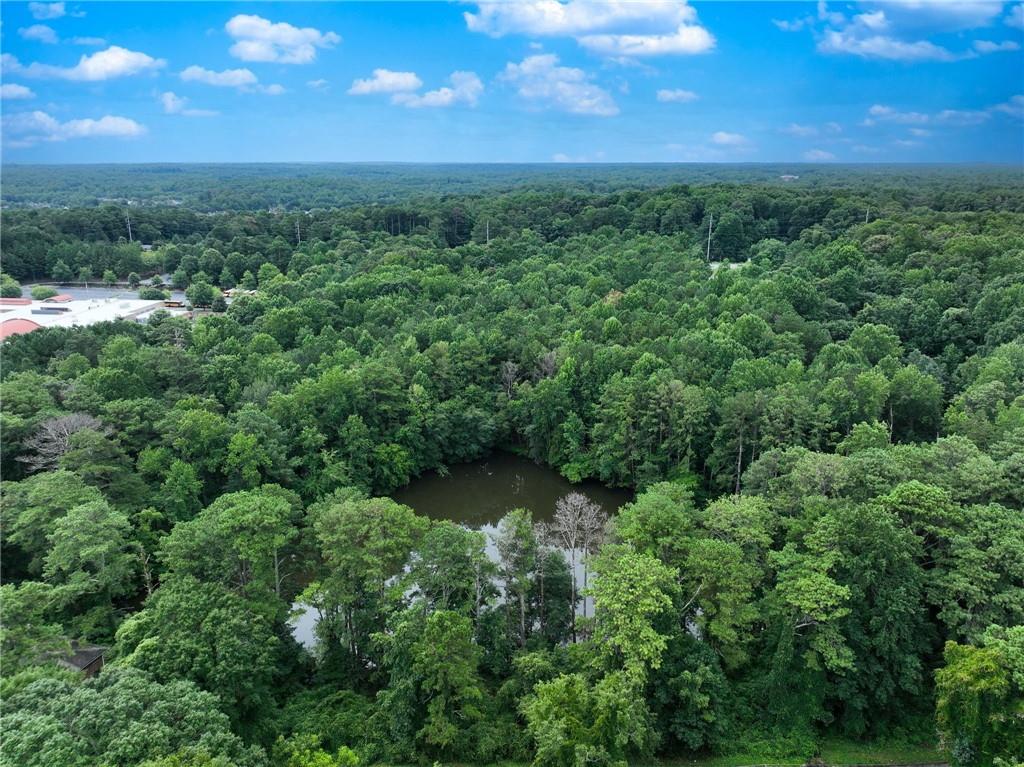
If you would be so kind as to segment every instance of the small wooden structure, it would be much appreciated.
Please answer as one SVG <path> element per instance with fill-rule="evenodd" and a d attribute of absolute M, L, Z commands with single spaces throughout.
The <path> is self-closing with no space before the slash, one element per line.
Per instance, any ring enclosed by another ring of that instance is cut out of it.
<path fill-rule="evenodd" d="M 105 647 L 93 645 L 84 645 L 72 640 L 70 652 L 56 655 L 55 662 L 60 666 L 67 669 L 80 672 L 87 677 L 91 677 L 97 674 L 104 666 Z"/>

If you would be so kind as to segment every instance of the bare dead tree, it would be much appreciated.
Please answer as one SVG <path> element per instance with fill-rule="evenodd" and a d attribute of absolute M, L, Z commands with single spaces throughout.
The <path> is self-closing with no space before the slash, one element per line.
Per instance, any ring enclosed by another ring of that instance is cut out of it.
<path fill-rule="evenodd" d="M 555 373 L 557 368 L 557 361 L 555 351 L 549 351 L 539 356 L 537 362 L 536 378 L 539 380 L 552 377 Z"/>
<path fill-rule="evenodd" d="M 152 556 L 141 543 L 136 542 L 135 547 L 142 571 L 147 597 L 152 596 L 154 589 L 154 581 L 151 564 Z"/>
<path fill-rule="evenodd" d="M 572 620 L 571 625 L 573 641 L 576 642 L 576 626 L 575 615 L 578 598 L 578 587 L 576 571 L 577 555 L 582 552 L 586 553 L 585 544 L 588 539 L 587 527 L 588 521 L 594 519 L 600 512 L 600 507 L 583 494 L 578 492 L 572 492 L 557 500 L 554 518 L 551 528 L 553 538 L 568 552 L 570 560 L 572 600 Z"/>
<path fill-rule="evenodd" d="M 77 432 L 88 429 L 106 433 L 107 429 L 100 420 L 90 415 L 81 413 L 74 413 L 48 419 L 42 422 L 35 433 L 24 442 L 24 447 L 29 451 L 28 455 L 18 457 L 19 461 L 25 462 L 32 471 L 46 471 L 58 468 L 60 459 L 70 448 L 71 437 Z"/>
<path fill-rule="evenodd" d="M 600 505 L 594 502 L 588 502 L 582 511 L 581 519 L 582 529 L 582 548 L 584 553 L 583 564 L 583 585 L 585 591 L 589 580 L 589 557 L 596 554 L 605 539 L 609 516 Z M 583 616 L 587 616 L 586 601 L 584 599 L 583 610 Z"/>
<path fill-rule="evenodd" d="M 500 373 L 507 397 L 511 398 L 514 387 L 519 378 L 520 367 L 517 363 L 510 361 L 506 361 L 501 364 Z"/>

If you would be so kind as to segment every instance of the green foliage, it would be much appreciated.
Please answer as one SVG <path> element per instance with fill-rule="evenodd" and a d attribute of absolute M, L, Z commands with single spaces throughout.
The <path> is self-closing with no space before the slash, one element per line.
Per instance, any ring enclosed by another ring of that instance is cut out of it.
<path fill-rule="evenodd" d="M 8 298 L 12 297 L 17 298 L 22 296 L 22 289 L 20 284 L 8 274 L 0 274 L 0 297 Z"/>
<path fill-rule="evenodd" d="M 515 168 L 350 168 L 340 187 L 336 170 L 198 166 L 173 173 L 77 168 L 5 168 L 5 188 L 29 185 L 2 211 L 5 292 L 19 279 L 137 281 L 139 274 L 170 273 L 200 315 L 44 329 L 5 340 L 0 378 L 4 695 L 16 763 L 216 765 L 337 763 L 525 760 L 568 765 L 727 754 L 806 760 L 836 737 L 914 742 L 934 737 L 932 700 L 951 759 L 966 766 L 1011 761 L 1020 696 L 1015 627 L 1024 623 L 1024 199 L 1018 176 L 998 168 L 815 169 L 784 185 L 778 168 Z M 428 519 L 384 496 L 425 473 L 481 458 L 500 448 L 531 458 L 577 483 L 591 479 L 637 492 L 612 520 L 548 520 L 553 509 L 517 509 L 486 531 Z M 37 664 L 71 639 L 108 646 L 108 670 L 90 682 Z M 144 679 L 87 713 L 95 733 L 67 712 L 37 714 L 45 700 L 94 699 L 104 679 Z M 83 191 L 112 185 L 136 200 L 131 222 L 153 251 L 123 241 L 123 207 L 97 203 Z M 174 686 L 220 740 L 203 745 L 187 709 L 159 697 Z M 293 642 L 289 614 L 316 621 L 308 648 Z M 229 727 L 259 749 L 220 748 Z M 179 207 L 156 206 L 172 176 Z M 165 296 L 159 278 L 139 292 L 154 302 Z M 156 694 L 154 725 L 136 704 Z M 229 305 L 215 288 L 239 285 Z M 703 259 L 712 218 L 711 244 L 714 270 Z M 19 208 L 32 195 L 53 207 Z"/>
<path fill-rule="evenodd" d="M 40 285 L 32 287 L 30 293 L 33 300 L 41 301 L 45 299 L 49 298 L 58 294 L 57 290 L 50 286 Z"/>
<path fill-rule="evenodd" d="M 946 644 L 944 654 L 945 665 L 936 672 L 937 722 L 944 746 L 952 761 L 958 767 L 987 767 L 1002 760 L 1012 763 L 1019 762 L 1024 754 L 1024 731 L 1020 724 L 1024 711 L 1024 626 L 1006 628 L 991 626 L 982 637 L 981 646 L 961 645 L 951 641 Z"/>
<path fill-rule="evenodd" d="M 606 545 L 592 563 L 595 579 L 588 592 L 594 599 L 595 638 L 599 652 L 606 655 L 613 664 L 620 665 L 630 677 L 642 682 L 649 670 L 658 668 L 667 643 L 666 637 L 658 632 L 654 620 L 671 607 L 677 572 L 650 555 L 637 553 L 627 546 Z"/>
<path fill-rule="evenodd" d="M 551 681 L 538 683 L 532 695 L 524 700 L 522 707 L 531 736 L 536 744 L 535 766 L 576 767 L 585 764 L 609 765 L 623 763 L 628 755 L 643 754 L 653 746 L 650 718 L 635 680 L 627 672 L 613 672 L 592 685 L 581 674 L 561 675 Z"/>
<path fill-rule="evenodd" d="M 142 300 L 146 300 L 157 301 L 169 299 L 169 294 L 165 291 L 154 286 L 143 286 L 139 291 L 138 297 Z"/>
<path fill-rule="evenodd" d="M 271 705 L 280 656 L 280 641 L 271 624 L 242 600 L 219 585 L 204 583 L 188 576 L 176 575 L 166 579 L 147 601 L 143 609 L 126 620 L 117 631 L 118 664 L 144 670 L 156 680 L 165 683 L 185 678 L 201 688 L 217 695 L 235 723 L 250 728 Z"/>
<path fill-rule="evenodd" d="M 357 755 L 349 748 L 341 746 L 333 755 L 322 749 L 318 738 L 314 736 L 293 736 L 287 739 L 281 738 L 275 743 L 272 751 L 271 760 L 275 766 L 284 767 L 357 767 L 360 761 Z"/>
<path fill-rule="evenodd" d="M 217 698 L 186 681 L 154 682 L 137 670 L 108 670 L 99 676 L 76 685 L 56 678 L 40 678 L 5 700 L 4 713 L 0 720 L 5 735 L 0 746 L 0 762 L 33 767 L 108 765 L 115 767 L 133 767 L 148 760 L 172 759 L 162 764 L 261 767 L 264 763 L 260 750 L 246 747 L 229 729 L 227 717 L 219 710 Z"/>

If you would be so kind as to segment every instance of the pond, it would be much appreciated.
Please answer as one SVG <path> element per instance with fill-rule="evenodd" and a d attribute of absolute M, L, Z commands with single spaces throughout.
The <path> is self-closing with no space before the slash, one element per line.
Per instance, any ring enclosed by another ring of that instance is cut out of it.
<path fill-rule="evenodd" d="M 418 514 L 434 519 L 450 520 L 487 534 L 487 553 L 494 560 L 498 556 L 490 535 L 497 530 L 497 524 L 508 511 L 521 507 L 531 511 L 536 522 L 553 520 L 556 502 L 570 492 L 581 492 L 611 516 L 634 497 L 629 490 L 609 488 L 596 482 L 571 483 L 555 470 L 510 453 L 496 453 L 479 461 L 451 466 L 446 473 L 428 472 L 392 494 L 394 500 L 410 507 Z M 307 610 L 293 619 L 295 638 L 306 647 L 311 649 L 315 644 L 313 631 L 316 621 L 316 611 Z M 578 577 L 582 577 L 582 567 L 577 563 Z"/>
<path fill-rule="evenodd" d="M 524 508 L 532 512 L 535 521 L 551 521 L 557 500 L 572 491 L 580 492 L 602 507 L 606 513 L 612 514 L 632 499 L 632 493 L 625 490 L 608 488 L 596 482 L 571 483 L 555 470 L 538 464 L 525 458 L 506 453 L 496 453 L 483 460 L 451 467 L 445 476 L 431 471 L 392 494 L 393 499 L 410 507 L 419 514 L 435 519 L 447 519 L 478 530 L 495 526 L 506 513 L 516 508 Z"/>

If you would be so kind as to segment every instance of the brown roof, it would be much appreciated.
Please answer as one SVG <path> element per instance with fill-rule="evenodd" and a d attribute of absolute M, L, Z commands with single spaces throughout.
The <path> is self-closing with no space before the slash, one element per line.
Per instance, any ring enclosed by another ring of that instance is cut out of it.
<path fill-rule="evenodd" d="M 44 299 L 44 302 L 62 303 L 69 302 L 73 300 L 73 296 L 68 294 L 60 294 Z"/>
<path fill-rule="evenodd" d="M 0 305 L 14 305 L 21 306 L 30 305 L 33 301 L 29 298 L 8 298 L 4 297 L 0 299 Z"/>
<path fill-rule="evenodd" d="M 29 333 L 43 326 L 33 321 L 22 318 L 13 318 L 0 322 L 0 340 L 5 339 L 14 335 Z"/>
<path fill-rule="evenodd" d="M 71 644 L 71 653 L 57 658 L 57 663 L 63 666 L 77 670 L 84 670 L 91 666 L 105 655 L 106 648 L 98 646 L 88 645 L 81 645 L 73 641 Z"/>

